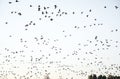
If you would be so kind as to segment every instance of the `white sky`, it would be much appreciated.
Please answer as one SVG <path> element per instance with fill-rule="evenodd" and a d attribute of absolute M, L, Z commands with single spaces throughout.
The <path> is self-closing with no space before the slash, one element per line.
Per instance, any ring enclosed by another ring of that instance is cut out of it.
<path fill-rule="evenodd" d="M 50 79 L 54 79 L 58 78 L 62 76 L 63 79 L 68 78 L 72 78 L 72 77 L 77 79 L 82 78 L 87 78 L 87 76 L 94 73 L 98 75 L 100 74 L 109 75 L 109 74 L 116 75 L 120 75 L 120 36 L 119 38 L 120 32 L 120 8 L 119 4 L 120 4 L 119 0 L 33 0 L 20 0 L 19 2 L 15 2 L 15 0 L 0 0 L 0 74 L 4 73 L 3 76 L 0 76 L 0 79 L 7 79 L 7 78 L 11 79 L 15 76 L 19 79 L 21 76 L 21 79 L 23 75 L 27 76 L 26 73 L 28 72 L 32 75 L 34 76 L 29 79 L 34 79 L 34 78 L 38 79 L 44 77 L 45 73 L 50 73 Z M 51 7 L 47 9 L 48 15 L 46 16 L 50 16 L 54 19 L 50 22 L 50 18 L 46 18 L 40 13 L 47 10 L 43 10 L 45 5 L 45 7 Z M 60 8 L 61 12 L 67 12 L 67 15 L 63 14 L 62 16 L 55 16 Z M 27 32 L 25 25 L 30 23 L 31 20 L 32 22 L 27 28 Z M 30 67 L 34 67 L 35 65 L 38 69 L 32 68 L 34 69 L 27 69 Z M 8 75 L 8 71 L 11 71 L 8 76 L 5 76 L 5 70 Z M 41 11 L 38 11 L 38 4 L 41 8 Z M 36 61 L 36 58 L 41 58 L 41 61 Z M 54 9 L 54 5 L 58 5 L 56 9 Z M 19 53 L 14 54 L 11 52 L 15 52 L 16 51 Z M 20 40 L 22 38 L 23 42 L 21 44 Z M 21 16 L 18 15 L 19 12 L 21 12 Z M 33 38 L 37 37 L 38 41 Z M 116 10 L 115 6 L 119 6 Z M 30 61 L 32 57 L 34 61 Z M 52 60 L 53 64 L 49 64 Z M 43 36 L 42 40 L 39 39 Z M 13 2 L 10 5 L 9 2 Z M 87 18 L 86 15 L 90 15 Z M 95 40 L 95 36 L 98 38 Z M 108 43 L 105 43 L 107 39 Z M 107 47 L 108 44 L 111 47 Z M 10 62 L 6 61 L 10 59 Z M 114 67 L 110 66 L 114 64 Z M 15 65 L 18 68 L 14 68 Z M 76 54 L 73 55 L 74 51 Z M 34 23 L 36 25 L 31 25 Z M 25 51 L 21 53 L 20 51 Z M 93 53 L 94 54 L 90 54 L 90 52 Z M 32 73 L 28 71 L 33 71 Z M 13 73 L 19 74 L 15 75 Z M 38 75 L 36 77 L 35 73 Z M 91 12 L 88 11 L 91 9 Z M 13 11 L 13 14 L 10 13 Z M 54 12 L 54 14 L 50 13 Z M 97 19 L 96 21 L 93 19 Z M 8 24 L 4 23 L 8 22 Z M 73 27 L 77 26 L 77 28 Z M 32 7 L 29 6 L 32 5 Z M 106 6 L 106 8 L 103 7 Z M 75 14 L 72 13 L 75 12 Z M 80 13 L 83 12 L 83 14 Z M 38 19 L 41 18 L 41 20 Z M 83 27 L 86 26 L 86 28 Z M 92 43 L 89 42 L 92 41 Z M 97 46 L 94 45 L 97 44 Z M 104 46 L 101 45 L 104 44 Z M 6 50 L 9 49 L 9 51 Z M 58 54 L 55 53 L 58 52 Z M 47 72 L 44 71 L 47 70 Z M 101 62 L 103 63 L 98 63 Z M 51 66 L 49 67 L 46 66 Z"/>

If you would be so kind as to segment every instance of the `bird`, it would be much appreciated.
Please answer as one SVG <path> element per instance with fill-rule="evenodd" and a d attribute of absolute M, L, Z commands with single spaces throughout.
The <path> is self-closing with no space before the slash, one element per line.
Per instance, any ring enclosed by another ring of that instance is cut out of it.
<path fill-rule="evenodd" d="M 72 13 L 75 14 L 75 12 Z"/>
<path fill-rule="evenodd" d="M 97 36 L 95 36 L 95 39 L 97 39 Z"/>
<path fill-rule="evenodd" d="M 116 9 L 118 9 L 118 6 L 115 6 Z"/>
<path fill-rule="evenodd" d="M 12 4 L 12 2 L 9 2 L 9 4 Z"/>
<path fill-rule="evenodd" d="M 106 6 L 103 7 L 106 8 Z"/>
<path fill-rule="evenodd" d="M 22 15 L 20 12 L 17 14 L 21 16 Z"/>
<path fill-rule="evenodd" d="M 29 6 L 32 7 L 32 5 Z"/>
<path fill-rule="evenodd" d="M 57 7 L 57 5 L 54 5 L 55 10 Z"/>
<path fill-rule="evenodd" d="M 5 24 L 8 24 L 8 22 L 5 22 Z"/>
<path fill-rule="evenodd" d="M 89 12 L 93 11 L 91 10 L 90 8 Z"/>
<path fill-rule="evenodd" d="M 16 0 L 15 2 L 19 2 L 20 1 Z"/>

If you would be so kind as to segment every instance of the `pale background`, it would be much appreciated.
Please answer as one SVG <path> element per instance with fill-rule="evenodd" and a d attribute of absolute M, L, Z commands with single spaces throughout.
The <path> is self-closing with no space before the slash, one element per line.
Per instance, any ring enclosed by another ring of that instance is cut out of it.
<path fill-rule="evenodd" d="M 19 2 L 15 2 L 15 0 L 0 0 L 0 75 L 0 79 L 19 79 L 26 78 L 23 76 L 30 77 L 30 75 L 34 75 L 29 79 L 42 79 L 46 73 L 50 73 L 50 78 L 52 79 L 61 78 L 65 79 L 66 78 L 84 79 L 85 78 L 87 79 L 87 76 L 94 73 L 98 75 L 100 74 L 105 75 L 110 75 L 108 74 L 116 75 L 120 75 L 120 5 L 120 0 L 20 0 Z M 50 7 L 48 11 L 49 15 L 54 19 L 51 22 L 49 18 L 45 18 L 41 13 L 43 10 L 44 6 Z M 25 32 L 25 25 L 30 23 L 31 20 L 37 25 L 31 25 L 27 27 L 29 29 Z M 67 15 L 63 14 L 62 16 L 55 16 L 60 8 L 61 12 L 67 12 Z M 38 5 L 42 6 L 41 7 L 41 11 L 38 11 Z M 41 58 L 41 61 L 36 61 L 36 58 Z M 100 42 L 101 41 L 106 45 L 102 46 Z M 54 5 L 58 5 L 56 9 L 54 9 Z M 18 14 L 20 11 L 22 14 L 20 17 Z M 22 44 L 20 41 L 21 37 L 23 40 Z M 11 52 L 17 52 L 19 53 L 14 54 Z M 109 41 L 106 44 L 106 38 Z M 74 56 L 73 53 L 76 51 L 77 52 Z M 38 41 L 33 38 L 37 37 Z M 116 10 L 115 6 L 119 6 Z M 55 12 L 52 16 L 51 12 Z M 97 36 L 97 40 L 95 40 L 95 36 Z M 110 47 L 105 46 L 110 44 Z M 39 39 L 43 36 L 42 40 Z M 9 2 L 13 2 L 10 5 Z M 90 15 L 87 18 L 86 15 Z M 74 28 L 75 26 L 80 28 Z M 19 52 L 23 50 L 25 52 Z M 94 54 L 90 54 L 91 51 Z M 54 62 L 51 65 L 50 62 Z M 52 49 L 53 45 L 55 48 Z M 32 57 L 34 59 L 31 61 Z M 91 12 L 88 11 L 91 9 Z M 13 14 L 10 13 L 13 11 Z M 97 19 L 96 21 L 93 19 Z M 4 23 L 8 22 L 8 24 Z M 92 43 L 88 42 L 92 41 Z M 110 65 L 114 65 L 113 67 Z M 104 25 L 97 25 L 102 24 Z M 32 5 L 32 7 L 29 6 Z M 106 8 L 103 7 L 106 6 Z M 75 12 L 75 14 L 72 13 Z M 83 12 L 83 14 L 80 13 Z M 41 18 L 41 20 L 38 19 Z M 86 28 L 83 27 L 86 26 Z M 97 46 L 94 45 L 97 44 Z M 58 52 L 58 54 L 55 53 Z"/>

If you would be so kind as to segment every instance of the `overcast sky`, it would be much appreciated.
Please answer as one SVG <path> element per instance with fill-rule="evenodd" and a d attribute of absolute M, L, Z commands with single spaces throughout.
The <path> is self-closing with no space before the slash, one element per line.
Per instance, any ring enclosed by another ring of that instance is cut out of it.
<path fill-rule="evenodd" d="M 0 73 L 0 77 L 4 79 L 8 78 L 15 79 L 15 77 L 18 79 L 22 78 L 29 77 L 29 79 L 36 79 L 43 78 L 45 74 L 49 74 L 51 79 L 61 78 L 65 79 L 66 78 L 72 78 L 72 77 L 77 79 L 82 78 L 87 78 L 87 76 L 91 74 L 95 74 L 100 75 L 98 74 L 107 75 L 111 74 L 114 75 L 120 75 L 120 35 L 120 5 L 120 0 L 18 0 L 17 2 L 14 0 L 0 0 Z"/>

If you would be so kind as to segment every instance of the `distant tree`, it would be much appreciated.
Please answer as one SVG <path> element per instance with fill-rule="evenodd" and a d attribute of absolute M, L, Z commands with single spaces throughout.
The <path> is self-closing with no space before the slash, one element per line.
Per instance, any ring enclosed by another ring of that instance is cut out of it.
<path fill-rule="evenodd" d="M 89 74 L 88 79 L 92 79 L 92 75 L 90 75 Z"/>
<path fill-rule="evenodd" d="M 102 75 L 99 75 L 97 79 L 102 79 Z"/>
<path fill-rule="evenodd" d="M 46 79 L 50 79 L 49 75 L 47 75 L 43 78 Z"/>
<path fill-rule="evenodd" d="M 117 79 L 120 79 L 120 76 L 117 76 Z"/>
<path fill-rule="evenodd" d="M 107 79 L 105 75 L 101 77 L 103 78 L 101 79 Z"/>
<path fill-rule="evenodd" d="M 113 77 L 114 76 L 110 75 L 109 74 L 108 79 L 113 79 Z"/>
<path fill-rule="evenodd" d="M 92 79 L 97 79 L 96 73 L 95 75 L 94 73 Z"/>

